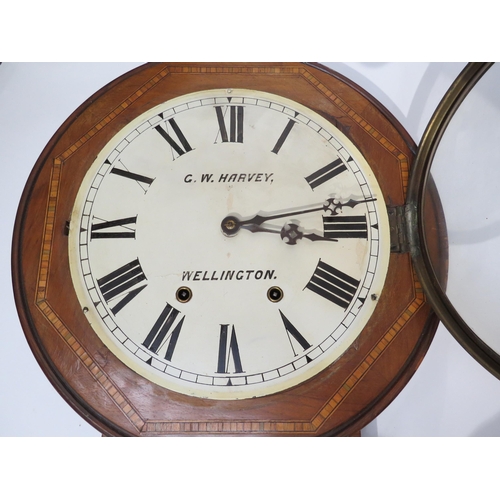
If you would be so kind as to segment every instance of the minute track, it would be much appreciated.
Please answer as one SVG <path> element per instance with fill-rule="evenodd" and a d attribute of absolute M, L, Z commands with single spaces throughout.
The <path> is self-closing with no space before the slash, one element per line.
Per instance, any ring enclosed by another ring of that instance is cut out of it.
<path fill-rule="evenodd" d="M 288 103 L 276 103 L 268 96 L 257 99 L 234 92 L 231 101 L 212 90 L 210 96 L 174 100 L 171 108 L 159 110 L 130 124 L 100 163 L 84 204 L 85 231 L 81 237 L 86 272 L 98 273 L 103 306 L 98 309 L 99 320 L 119 342 L 117 353 L 142 375 L 172 390 L 209 399 L 243 399 L 276 393 L 307 379 L 343 352 L 358 328 L 345 327 L 353 316 L 361 326 L 373 308 L 371 301 L 356 301 L 359 283 L 379 258 L 380 241 L 369 228 L 378 223 L 379 205 L 376 186 L 367 181 L 360 156 L 346 156 L 346 148 L 327 136 L 323 122 L 319 128 L 302 107 L 295 111 Z M 229 214 L 220 222 L 228 207 L 251 216 Z M 117 259 L 132 265 L 131 269 L 114 268 Z M 337 155 L 345 156 L 341 163 L 327 160 Z M 178 293 L 189 287 L 189 301 Z M 328 169 L 312 169 L 311 165 L 326 165 Z M 267 212 L 268 207 L 291 207 Z M 279 291 L 279 299 L 269 291 Z M 376 246 L 373 256 L 369 246 Z"/>

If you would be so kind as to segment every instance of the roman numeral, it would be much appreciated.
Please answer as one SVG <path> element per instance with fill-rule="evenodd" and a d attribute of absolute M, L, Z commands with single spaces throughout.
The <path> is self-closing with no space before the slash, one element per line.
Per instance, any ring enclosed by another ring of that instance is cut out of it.
<path fill-rule="evenodd" d="M 290 119 L 289 120 L 286 126 L 272 150 L 273 153 L 278 154 L 283 144 L 287 138 L 296 122 L 294 120 Z M 295 116 L 299 115 L 296 111 Z"/>
<path fill-rule="evenodd" d="M 308 342 L 300 333 L 295 327 L 286 317 L 280 310 L 280 314 L 283 322 L 293 351 L 296 356 L 297 354 L 294 345 L 291 339 L 293 338 L 301 346 L 304 351 L 310 348 L 312 346 Z"/>
<path fill-rule="evenodd" d="M 336 215 L 338 216 L 323 216 L 324 232 L 324 236 L 327 238 L 339 239 L 340 238 L 355 238 L 368 239 L 368 233 L 366 215 L 350 216 Z"/>
<path fill-rule="evenodd" d="M 161 137 L 166 140 L 173 150 L 180 156 L 192 150 L 190 145 L 182 132 L 176 122 L 174 118 L 171 118 L 165 122 L 165 130 L 160 124 L 154 127 Z M 167 122 L 171 127 L 177 138 L 180 143 L 179 145 L 168 132 L 168 127 Z M 159 116 L 163 118 L 162 114 Z"/>
<path fill-rule="evenodd" d="M 345 309 L 347 308 L 355 295 L 360 282 L 357 280 L 320 260 L 316 269 L 306 288 L 314 292 L 328 300 Z"/>
<path fill-rule="evenodd" d="M 308 183 L 312 189 L 314 189 L 334 177 L 347 170 L 347 168 L 341 159 L 337 158 L 336 160 L 330 163 L 324 167 L 318 170 L 305 178 Z"/>
<path fill-rule="evenodd" d="M 239 349 L 236 335 L 234 325 L 232 327 L 231 334 L 228 345 L 229 324 L 222 324 L 220 330 L 219 345 L 217 369 L 217 373 L 229 373 L 229 367 L 230 359 L 232 358 L 234 366 L 234 373 L 241 373 L 243 372 Z"/>
<path fill-rule="evenodd" d="M 92 224 L 91 229 L 91 239 L 102 239 L 125 238 L 135 238 L 135 229 L 125 226 L 132 224 L 136 225 L 137 216 Z M 113 228 L 115 227 L 119 227 L 123 229 L 123 231 L 106 231 L 106 229 Z"/>
<path fill-rule="evenodd" d="M 140 183 L 144 183 L 150 186 L 154 180 L 154 179 L 126 170 L 113 167 L 110 171 L 110 173 L 120 176 L 124 178 L 130 179 Z"/>
<path fill-rule="evenodd" d="M 176 319 L 180 312 L 167 303 L 165 307 L 150 331 L 147 336 L 143 344 L 149 350 L 157 354 L 163 347 L 168 340 L 169 340 L 164 359 L 171 361 L 184 321 L 184 317 L 180 320 L 174 328 L 173 327 Z"/>
<path fill-rule="evenodd" d="M 219 127 L 219 131 L 222 142 L 243 143 L 243 132 L 244 110 L 244 106 L 237 106 L 233 105 L 229 106 L 226 106 L 226 115 L 229 108 L 229 135 L 226 127 L 225 118 L 222 106 L 215 106 L 216 115 Z"/>
<path fill-rule="evenodd" d="M 104 299 L 108 304 L 115 299 L 125 293 L 127 294 L 122 298 L 111 309 L 112 314 L 116 314 L 143 290 L 148 285 L 143 285 L 136 288 L 136 285 L 146 279 L 141 267 L 138 259 L 136 259 L 101 278 L 97 280 L 98 285 L 100 289 Z"/>

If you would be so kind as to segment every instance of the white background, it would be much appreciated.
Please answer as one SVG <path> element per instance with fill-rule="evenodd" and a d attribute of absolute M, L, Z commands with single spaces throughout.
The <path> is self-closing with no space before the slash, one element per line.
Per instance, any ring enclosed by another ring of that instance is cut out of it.
<path fill-rule="evenodd" d="M 18 319 L 12 291 L 10 264 L 12 231 L 18 203 L 28 176 L 44 146 L 66 118 L 96 90 L 137 64 L 83 63 L 68 64 L 56 63 L 3 63 L 0 67 L 0 125 L 1 225 L 0 256 L 2 320 L 0 328 L 0 436 L 99 436 L 97 432 L 75 413 L 54 390 L 41 371 L 28 346 Z M 441 325 L 428 353 L 414 377 L 389 407 L 362 432 L 367 436 L 500 436 L 500 383 L 467 354 Z M 326 63 L 332 68 L 358 83 L 389 109 L 408 131 L 417 144 L 439 100 L 464 66 L 460 63 Z"/>

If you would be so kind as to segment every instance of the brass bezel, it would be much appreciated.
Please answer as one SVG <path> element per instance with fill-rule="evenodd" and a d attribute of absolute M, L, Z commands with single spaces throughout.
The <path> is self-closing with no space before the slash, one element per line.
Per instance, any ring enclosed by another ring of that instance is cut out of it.
<path fill-rule="evenodd" d="M 500 356 L 481 340 L 462 318 L 447 296 L 445 288 L 440 282 L 430 260 L 424 225 L 424 207 L 423 198 L 432 179 L 430 171 L 435 154 L 442 138 L 449 124 L 455 113 L 469 93 L 494 63 L 469 63 L 459 75 L 441 101 L 433 115 L 424 133 L 418 150 L 409 184 L 407 204 L 407 225 L 412 257 L 416 270 L 429 302 L 444 325 L 469 354 L 494 375 L 500 379 Z"/>

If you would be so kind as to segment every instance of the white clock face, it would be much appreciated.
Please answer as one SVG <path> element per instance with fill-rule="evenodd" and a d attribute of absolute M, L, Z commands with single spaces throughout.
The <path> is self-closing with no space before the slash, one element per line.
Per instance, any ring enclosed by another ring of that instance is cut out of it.
<path fill-rule="evenodd" d="M 382 290 L 388 266 L 390 245 L 386 206 L 373 172 L 352 143 L 329 122 L 298 103 L 270 94 L 248 90 L 226 89 L 190 94 L 155 107 L 128 124 L 107 145 L 90 168 L 80 188 L 70 222 L 69 247 L 72 279 L 80 302 L 93 329 L 112 352 L 134 371 L 159 385 L 184 394 L 213 399 L 240 399 L 267 395 L 290 388 L 314 376 L 341 356 L 354 342 L 373 313 Z"/>

